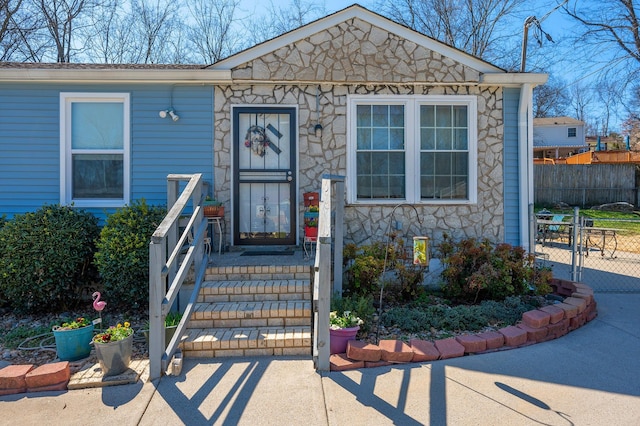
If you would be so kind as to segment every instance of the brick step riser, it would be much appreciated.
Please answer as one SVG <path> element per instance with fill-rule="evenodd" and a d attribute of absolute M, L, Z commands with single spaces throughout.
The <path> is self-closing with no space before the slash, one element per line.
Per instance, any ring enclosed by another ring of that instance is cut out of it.
<path fill-rule="evenodd" d="M 311 355 L 311 326 L 296 326 L 289 328 L 272 327 L 264 328 L 250 328 L 206 329 L 190 330 L 182 344 L 182 349 L 186 356 L 201 357 L 231 356 L 268 355 Z"/>
<path fill-rule="evenodd" d="M 310 280 L 312 275 L 312 267 L 307 265 L 290 265 L 286 266 L 240 266 L 212 267 L 208 268 L 205 274 L 205 280 L 238 280 L 242 281 L 253 280 L 292 280 L 296 279 L 305 280 Z"/>
<path fill-rule="evenodd" d="M 195 358 L 229 357 L 258 356 L 311 356 L 311 347 L 302 347 L 298 348 L 292 347 L 287 348 L 239 349 L 215 350 L 194 351 L 184 350 L 185 356 Z"/>
<path fill-rule="evenodd" d="M 288 318 L 311 318 L 311 301 L 295 300 L 297 301 L 277 301 L 255 302 L 229 303 L 202 303 L 196 304 L 190 320 L 216 320 L 239 319 Z"/>
<path fill-rule="evenodd" d="M 191 320 L 189 323 L 188 329 L 210 328 L 238 328 L 261 327 L 281 327 L 304 326 L 311 326 L 311 318 L 310 317 L 298 318 L 272 318 L 250 319 L 238 319 L 216 320 Z"/>
<path fill-rule="evenodd" d="M 311 336 L 312 313 L 311 308 L 311 270 L 308 266 L 287 267 L 231 267 L 209 268 L 207 272 L 207 279 L 200 292 L 197 305 L 188 326 L 188 337 L 181 345 L 186 357 L 284 356 L 310 356 L 312 351 Z"/>
<path fill-rule="evenodd" d="M 196 300 L 200 303 L 217 303 L 240 302 L 251 302 L 274 301 L 290 301 L 311 300 L 310 292 L 294 293 L 276 293 L 260 294 L 220 295 L 202 294 L 202 291 Z"/>

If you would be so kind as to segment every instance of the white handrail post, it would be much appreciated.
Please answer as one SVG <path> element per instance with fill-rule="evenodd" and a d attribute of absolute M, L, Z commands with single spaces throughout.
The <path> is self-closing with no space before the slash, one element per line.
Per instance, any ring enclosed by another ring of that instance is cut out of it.
<path fill-rule="evenodd" d="M 164 352 L 164 318 L 162 314 L 162 301 L 165 295 L 165 286 L 161 271 L 166 263 L 166 239 L 163 238 L 159 241 L 151 241 L 149 248 L 149 339 L 150 380 L 159 379 L 162 374 L 161 367 L 162 355 Z"/>
<path fill-rule="evenodd" d="M 343 245 L 344 223 L 344 211 L 345 203 L 344 199 L 345 191 L 345 184 L 344 177 L 340 176 L 333 176 L 335 183 L 335 221 L 334 225 L 335 229 L 334 236 L 334 250 L 333 291 L 341 296 L 342 296 L 342 290 L 343 271 L 342 267 L 343 263 Z"/>
<path fill-rule="evenodd" d="M 329 371 L 330 367 L 329 359 L 330 355 L 329 319 L 331 290 L 331 195 L 331 180 L 323 177 L 322 184 L 322 194 L 320 198 L 320 206 L 317 251 L 315 264 L 314 297 L 317 297 L 316 335 L 317 359 L 316 368 L 320 371 Z"/>

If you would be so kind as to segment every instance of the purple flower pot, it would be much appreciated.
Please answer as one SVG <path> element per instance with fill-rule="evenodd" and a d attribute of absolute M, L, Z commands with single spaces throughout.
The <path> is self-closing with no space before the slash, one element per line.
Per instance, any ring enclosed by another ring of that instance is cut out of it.
<path fill-rule="evenodd" d="M 354 327 L 339 329 L 330 329 L 330 354 L 334 354 L 345 353 L 346 351 L 348 341 L 352 340 L 356 340 L 357 331 L 361 328 L 358 326 Z"/>

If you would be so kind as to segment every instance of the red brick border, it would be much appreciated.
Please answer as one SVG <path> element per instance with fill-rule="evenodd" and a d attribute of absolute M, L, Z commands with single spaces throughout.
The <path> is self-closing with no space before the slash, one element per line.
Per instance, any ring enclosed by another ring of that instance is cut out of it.
<path fill-rule="evenodd" d="M 486 332 L 439 340 L 433 342 L 415 339 L 410 341 L 408 345 L 412 350 L 413 354 L 412 362 L 422 362 L 457 357 L 472 353 L 479 354 L 521 347 L 554 339 L 565 335 L 597 317 L 597 305 L 590 287 L 582 283 L 554 278 L 550 284 L 555 294 L 566 298 L 563 303 L 552 305 L 523 313 L 522 320 L 515 326 L 506 327 L 495 332 Z M 392 364 L 394 359 L 406 359 L 406 348 L 394 342 L 393 346 L 400 348 L 395 356 L 392 351 L 392 344 L 386 342 L 383 349 L 376 345 L 353 341 L 353 354 L 358 353 L 355 358 L 365 358 L 361 352 L 366 346 L 366 359 L 381 359 L 371 352 L 384 351 L 383 362 L 378 363 L 360 359 L 349 359 L 346 354 L 332 355 L 329 365 L 332 371 L 362 368 L 361 362 L 365 361 L 365 367 L 373 367 Z"/>

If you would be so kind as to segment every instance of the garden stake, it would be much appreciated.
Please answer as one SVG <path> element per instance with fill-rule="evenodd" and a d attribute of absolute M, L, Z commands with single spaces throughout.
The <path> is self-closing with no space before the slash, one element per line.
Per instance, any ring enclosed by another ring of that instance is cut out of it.
<path fill-rule="evenodd" d="M 422 220 L 417 210 L 413 204 L 402 203 L 395 206 L 394 207 L 389 218 L 386 235 L 387 235 L 387 239 L 385 247 L 385 255 L 382 272 L 380 276 L 380 293 L 378 315 L 376 329 L 376 344 L 379 344 L 379 332 L 380 322 L 382 314 L 383 302 L 384 280 L 383 278 L 386 271 L 388 256 L 388 250 L 390 239 L 390 230 L 392 221 L 394 218 L 395 210 L 399 207 L 411 207 L 416 214 L 417 219 L 419 224 L 422 225 Z"/>

